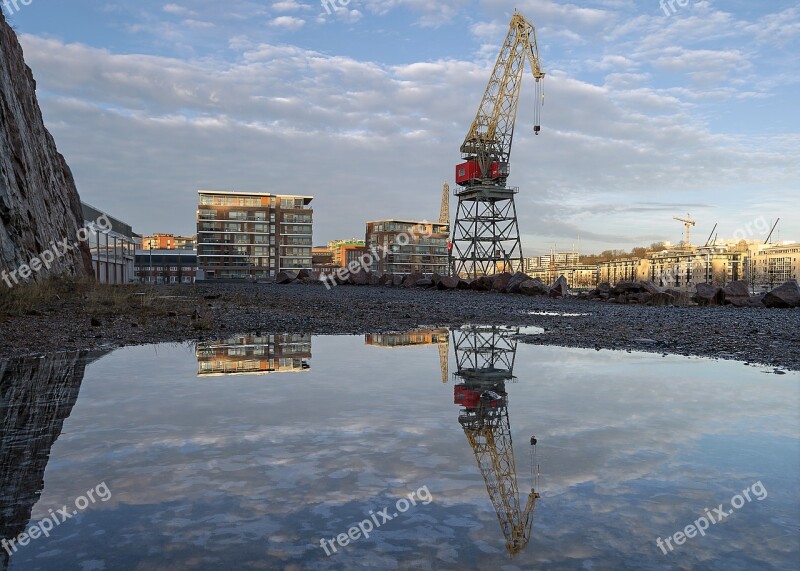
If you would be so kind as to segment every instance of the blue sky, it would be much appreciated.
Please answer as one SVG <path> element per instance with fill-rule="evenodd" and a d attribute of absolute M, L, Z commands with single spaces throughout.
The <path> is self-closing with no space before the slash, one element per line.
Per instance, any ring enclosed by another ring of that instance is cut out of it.
<path fill-rule="evenodd" d="M 442 181 L 451 181 L 461 142 L 475 113 L 514 7 L 537 25 L 542 62 L 548 74 L 541 137 L 532 137 L 533 81 L 524 82 L 509 183 L 521 188 L 517 203 L 526 255 L 570 247 L 579 240 L 584 252 L 682 239 L 683 226 L 671 217 L 691 212 L 703 241 L 717 222 L 720 237 L 766 238 L 756 221 L 781 219 L 778 238 L 800 240 L 800 129 L 797 108 L 800 3 L 780 0 L 766 2 L 690 0 L 679 2 L 612 0 L 557 2 L 551 0 L 495 1 L 353 0 L 328 14 L 319 1 L 74 1 L 35 0 L 9 15 L 36 78 L 44 119 L 73 170 L 83 199 L 133 224 L 137 232 L 193 233 L 197 189 L 217 188 L 315 195 L 315 243 L 364 234 L 364 220 L 387 218 L 437 218 Z"/>

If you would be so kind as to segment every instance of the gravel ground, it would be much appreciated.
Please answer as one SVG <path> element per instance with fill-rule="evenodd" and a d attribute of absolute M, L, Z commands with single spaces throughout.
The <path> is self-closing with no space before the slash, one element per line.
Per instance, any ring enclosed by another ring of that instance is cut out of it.
<path fill-rule="evenodd" d="M 342 286 L 329 290 L 316 285 L 216 284 L 191 286 L 159 286 L 150 290 L 148 306 L 131 302 L 129 307 L 99 309 L 79 300 L 53 302 L 29 315 L 8 319 L 1 324 L 0 357 L 16 357 L 68 350 L 79 350 L 163 342 L 199 340 L 241 332 L 339 334 L 362 334 L 370 332 L 402 331 L 420 326 L 455 326 L 468 323 L 537 326 L 545 329 L 542 335 L 521 335 L 519 341 L 533 344 L 716 357 L 760 364 L 791 370 L 800 370 L 800 309 L 735 308 L 731 307 L 655 307 L 607 304 L 570 298 L 559 299 L 467 291 L 410 290 L 394 288 Z"/>

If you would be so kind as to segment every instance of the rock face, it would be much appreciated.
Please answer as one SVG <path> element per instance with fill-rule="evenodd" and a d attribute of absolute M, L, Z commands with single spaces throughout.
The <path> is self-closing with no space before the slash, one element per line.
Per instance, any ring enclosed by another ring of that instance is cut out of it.
<path fill-rule="evenodd" d="M 31 70 L 24 64 L 23 53 L 15 33 L 6 22 L 4 15 L 0 12 L 0 271 L 13 272 L 51 247 L 51 242 L 58 242 L 66 238 L 73 244 L 78 229 L 83 223 L 79 197 L 72 174 L 63 157 L 58 153 L 54 140 L 45 127 L 35 93 L 36 86 Z M 32 273 L 28 281 L 43 279 L 49 275 L 62 274 L 81 277 L 93 275 L 90 253 L 85 243 L 81 249 L 70 249 L 63 257 L 54 259 L 49 268 Z"/>

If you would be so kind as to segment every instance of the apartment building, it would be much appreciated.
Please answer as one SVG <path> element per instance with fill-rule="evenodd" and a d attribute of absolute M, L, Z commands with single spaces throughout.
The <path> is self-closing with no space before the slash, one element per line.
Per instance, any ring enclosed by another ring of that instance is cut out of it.
<path fill-rule="evenodd" d="M 190 284 L 196 282 L 197 270 L 197 253 L 193 250 L 159 249 L 149 249 L 147 250 L 137 250 L 135 254 L 135 282 L 146 284 Z"/>
<path fill-rule="evenodd" d="M 366 250 L 379 252 L 380 256 L 373 256 L 374 260 L 371 270 L 378 273 L 389 273 L 402 275 L 417 272 L 429 275 L 435 273 L 445 275 L 449 273 L 449 254 L 448 249 L 449 225 L 422 221 L 388 219 L 383 220 L 367 222 L 365 238 Z"/>
<path fill-rule="evenodd" d="M 205 280 L 250 280 L 274 277 L 280 271 L 312 270 L 312 235 L 313 211 L 310 204 L 314 197 L 295 195 L 277 195 L 266 193 L 200 190 L 197 217 L 197 245 L 198 265 Z"/>
<path fill-rule="evenodd" d="M 196 246 L 196 238 L 193 236 L 176 236 L 172 234 L 162 233 L 157 233 L 150 236 L 144 236 L 142 239 L 142 247 L 138 249 L 148 250 L 150 249 L 157 250 L 194 250 Z"/>
<path fill-rule="evenodd" d="M 777 245 L 769 244 L 750 245 L 748 249 L 748 263 L 745 271 L 752 286 L 756 289 L 769 289 L 792 279 L 800 281 L 800 243 L 794 242 L 785 242 Z"/>

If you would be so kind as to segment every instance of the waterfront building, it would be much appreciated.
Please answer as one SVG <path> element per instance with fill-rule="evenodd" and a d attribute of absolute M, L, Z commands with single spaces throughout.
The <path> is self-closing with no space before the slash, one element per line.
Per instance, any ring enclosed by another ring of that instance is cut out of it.
<path fill-rule="evenodd" d="M 97 281 L 104 284 L 114 284 L 118 285 L 130 283 L 134 278 L 135 237 L 132 226 L 84 202 L 80 202 L 85 228 L 96 228 L 89 233 L 87 242 L 91 252 L 93 269 Z M 104 231 L 97 227 L 98 221 L 104 215 L 110 226 L 109 231 Z"/>
<path fill-rule="evenodd" d="M 800 281 L 800 242 L 785 242 L 780 244 L 765 244 L 749 245 L 748 250 L 748 260 L 746 272 L 752 287 L 757 291 L 765 289 L 770 289 L 792 279 Z"/>
<path fill-rule="evenodd" d="M 422 221 L 389 219 L 366 222 L 365 242 L 367 252 L 372 253 L 373 262 L 371 268 L 372 272 L 404 275 L 416 272 L 428 275 L 435 273 L 445 275 L 449 273 L 449 254 L 448 249 L 449 225 Z M 375 256 L 376 251 L 379 255 Z"/>
<path fill-rule="evenodd" d="M 190 284 L 196 282 L 197 272 L 197 253 L 193 250 L 159 249 L 150 249 L 146 250 L 137 250 L 135 254 L 135 279 L 136 283 L 153 284 Z"/>
<path fill-rule="evenodd" d="M 144 236 L 142 239 L 142 245 L 139 249 L 150 250 L 148 249 L 159 250 L 163 249 L 166 250 L 193 250 L 196 246 L 196 240 L 194 236 L 190 237 L 184 236 L 176 236 L 172 234 L 161 233 L 157 233 L 150 236 Z"/>
<path fill-rule="evenodd" d="M 268 193 L 200 190 L 197 217 L 197 245 L 198 263 L 205 280 L 242 280 L 275 277 L 279 271 L 312 270 L 312 237 L 313 211 L 310 204 L 314 197 L 294 195 L 275 195 Z"/>

